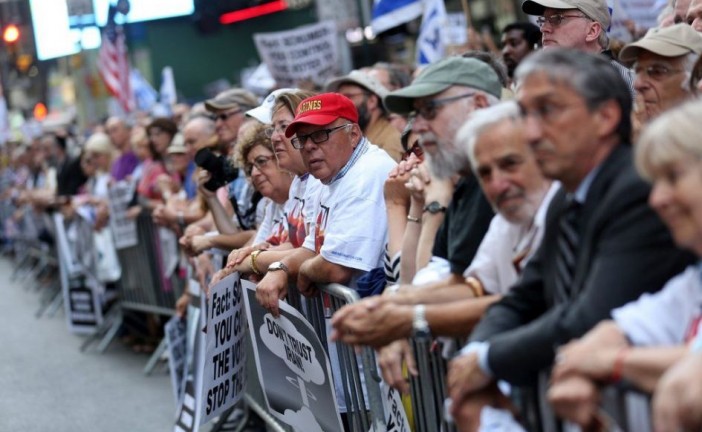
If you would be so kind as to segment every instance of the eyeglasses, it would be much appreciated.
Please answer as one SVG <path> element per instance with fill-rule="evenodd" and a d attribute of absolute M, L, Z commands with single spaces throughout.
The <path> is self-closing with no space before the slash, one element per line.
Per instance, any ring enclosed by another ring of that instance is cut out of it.
<path fill-rule="evenodd" d="M 265 135 L 269 138 L 270 138 L 277 132 L 282 135 L 284 135 L 286 128 L 287 130 L 288 124 L 280 124 L 279 126 L 275 126 L 269 127 L 264 130 Z"/>
<path fill-rule="evenodd" d="M 331 134 L 336 131 L 351 125 L 351 123 L 350 123 L 328 129 L 318 130 L 306 135 L 302 135 L 298 134 L 291 140 L 293 147 L 299 150 L 303 148 L 307 140 L 310 139 L 313 143 L 318 144 L 328 141 Z"/>
<path fill-rule="evenodd" d="M 682 69 L 673 69 L 668 67 L 664 65 L 652 65 L 645 67 L 635 66 L 634 70 L 636 75 L 646 74 L 650 78 L 654 80 L 660 80 L 675 73 L 682 72 Z"/>
<path fill-rule="evenodd" d="M 571 15 L 559 14 L 555 14 L 548 17 L 544 16 L 538 17 L 536 21 L 539 27 L 543 27 L 547 22 L 553 27 L 557 27 L 561 25 L 566 18 L 578 18 L 591 19 L 584 15 Z"/>
<path fill-rule="evenodd" d="M 433 120 L 437 116 L 438 112 L 438 108 L 442 106 L 461 99 L 474 96 L 477 93 L 473 92 L 457 96 L 440 99 L 435 99 L 427 102 L 410 113 L 410 117 L 416 116 L 418 115 L 422 117 L 426 120 Z"/>
<path fill-rule="evenodd" d="M 239 109 L 237 110 L 229 111 L 222 113 L 221 113 L 214 115 L 214 120 L 218 120 L 225 121 L 232 116 L 236 115 L 242 112 L 242 111 L 243 110 Z"/>
<path fill-rule="evenodd" d="M 244 166 L 244 171 L 247 176 L 251 176 L 254 166 L 260 171 L 268 165 L 273 158 L 273 156 L 259 156 L 254 159 L 253 163 L 246 163 Z"/>

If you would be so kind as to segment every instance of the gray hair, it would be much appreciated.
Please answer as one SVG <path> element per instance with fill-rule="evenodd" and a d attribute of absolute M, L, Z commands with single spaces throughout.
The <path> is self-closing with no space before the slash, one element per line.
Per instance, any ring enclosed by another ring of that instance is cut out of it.
<path fill-rule="evenodd" d="M 621 109 L 621 118 L 616 132 L 622 142 L 627 143 L 631 138 L 631 120 L 632 98 L 629 88 L 618 71 L 614 67 L 609 60 L 600 55 L 585 53 L 578 51 L 559 48 L 552 48 L 539 51 L 525 58 L 515 71 L 515 78 L 518 88 L 528 76 L 539 73 L 544 75 L 553 82 L 560 82 L 570 87 L 582 97 L 590 110 L 594 110 L 606 101 L 614 100 Z"/>
<path fill-rule="evenodd" d="M 699 122 L 702 117 L 702 100 L 693 100 L 665 112 L 648 125 L 644 130 L 635 148 L 635 163 L 638 170 L 645 179 L 654 180 L 654 172 L 663 167 L 687 159 L 702 159 L 702 142 L 699 138 Z"/>
<path fill-rule="evenodd" d="M 520 111 L 519 107 L 515 101 L 505 101 L 483 109 L 477 110 L 470 114 L 466 122 L 461 126 L 456 135 L 455 140 L 458 146 L 462 146 L 470 161 L 473 171 L 477 170 L 477 161 L 475 158 L 475 146 L 480 136 L 490 129 L 508 120 L 516 121 L 520 115 Z"/>

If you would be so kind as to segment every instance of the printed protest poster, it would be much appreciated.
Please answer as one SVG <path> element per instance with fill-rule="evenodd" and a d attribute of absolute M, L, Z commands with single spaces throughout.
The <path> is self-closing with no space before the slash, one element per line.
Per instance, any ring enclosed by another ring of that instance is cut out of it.
<path fill-rule="evenodd" d="M 163 227 L 159 227 L 158 232 L 160 247 L 160 253 L 162 268 L 162 275 L 164 279 L 168 279 L 175 271 L 179 261 L 178 238 L 172 230 Z"/>
<path fill-rule="evenodd" d="M 71 333 L 80 334 L 93 334 L 102 323 L 103 319 L 97 280 L 86 273 L 76 251 L 77 244 L 69 240 L 69 235 L 66 230 L 63 215 L 56 213 L 54 217 L 56 239 L 60 271 L 59 275 L 62 288 L 67 325 Z M 79 239 L 86 237 L 86 235 L 81 235 L 80 229 L 92 230 L 89 226 L 77 219 L 70 228 L 74 231 L 73 236 Z"/>
<path fill-rule="evenodd" d="M 174 432 L 196 432 L 198 429 L 198 425 L 196 421 L 196 405 L 195 386 L 193 376 L 189 375 L 184 384 L 184 392 L 182 401 L 177 412 L 176 422 L 174 428 Z"/>
<path fill-rule="evenodd" d="M 199 428 L 200 406 L 197 402 L 201 395 L 200 388 L 201 390 L 202 371 L 200 365 L 204 364 L 204 352 L 202 332 L 200 323 L 201 311 L 198 307 L 189 306 L 187 315 L 186 344 L 186 348 L 183 385 L 182 383 L 183 393 L 179 398 L 174 429 L 174 432 L 197 432 Z"/>
<path fill-rule="evenodd" d="M 127 217 L 126 212 L 134 194 L 135 186 L 135 182 L 131 181 L 121 181 L 113 184 L 109 190 L 110 224 L 114 240 L 114 247 L 119 250 L 130 247 L 136 246 L 138 242 L 136 220 Z"/>
<path fill-rule="evenodd" d="M 202 378 L 202 415 L 200 424 L 205 424 L 239 401 L 244 394 L 246 378 L 245 373 L 246 356 L 245 351 L 245 330 L 246 321 L 243 310 L 241 281 L 237 272 L 225 278 L 210 289 L 208 298 L 209 306 L 206 311 L 207 321 L 205 340 L 205 354 Z"/>
<path fill-rule="evenodd" d="M 299 312 L 284 302 L 280 302 L 280 316 L 276 319 L 255 300 L 255 284 L 243 280 L 241 285 L 245 288 L 244 297 L 259 378 L 263 389 L 268 411 L 280 420 L 301 432 L 343 432 L 332 381 L 329 360 L 318 337 L 313 328 Z"/>
<path fill-rule="evenodd" d="M 168 361 L 172 387 L 176 404 L 179 401 L 183 393 L 183 387 L 185 375 L 187 345 L 186 336 L 187 338 L 186 321 L 177 316 L 173 316 L 165 325 L 164 330 L 168 351 Z"/>
<path fill-rule="evenodd" d="M 276 82 L 278 87 L 296 87 L 301 80 L 311 80 L 317 84 L 322 85 L 331 78 L 339 74 L 338 68 L 339 60 L 336 25 L 332 20 L 300 27 L 293 30 L 279 32 L 254 34 L 254 40 L 260 57 L 266 65 Z"/>
<path fill-rule="evenodd" d="M 397 390 L 389 386 L 383 381 L 381 381 L 382 401 L 385 414 L 385 432 L 411 432 L 408 419 L 403 406 L 400 394 Z"/>

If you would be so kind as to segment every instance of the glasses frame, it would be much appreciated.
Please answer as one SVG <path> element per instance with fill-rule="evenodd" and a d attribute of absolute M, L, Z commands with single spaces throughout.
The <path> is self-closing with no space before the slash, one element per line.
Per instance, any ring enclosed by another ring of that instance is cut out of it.
<path fill-rule="evenodd" d="M 664 79 L 677 73 L 684 72 L 684 69 L 674 69 L 664 65 L 657 64 L 653 64 L 646 67 L 638 67 L 638 65 L 634 65 L 634 72 L 637 76 L 642 72 L 650 79 L 656 81 L 660 81 Z M 652 73 L 650 72 L 655 69 L 659 69 L 660 70 L 657 72 Z"/>
<path fill-rule="evenodd" d="M 284 136 L 285 132 L 285 131 L 289 125 L 289 124 L 290 123 L 279 126 L 270 126 L 264 129 L 264 133 L 266 137 L 270 138 L 274 135 L 276 131 L 280 134 Z"/>
<path fill-rule="evenodd" d="M 264 167 L 268 165 L 275 157 L 274 155 L 268 156 L 261 155 L 254 159 L 253 163 L 245 163 L 244 167 L 244 171 L 247 176 L 251 178 L 254 166 L 260 171 L 262 171 Z M 260 160 L 265 159 L 265 162 Z"/>
<path fill-rule="evenodd" d="M 548 17 L 540 16 L 536 20 L 537 25 L 541 28 L 548 22 L 551 26 L 555 28 L 561 26 L 566 19 L 573 18 L 583 18 L 592 21 L 588 16 L 584 15 L 562 14 L 554 14 Z"/>
<path fill-rule="evenodd" d="M 415 118 L 419 116 L 429 121 L 435 119 L 438 114 L 438 108 L 464 98 L 475 96 L 478 92 L 472 92 L 461 95 L 439 99 L 434 99 L 427 102 L 418 108 L 409 113 L 409 118 Z"/>
<path fill-rule="evenodd" d="M 318 130 L 306 135 L 302 135 L 296 134 L 296 136 L 291 139 L 291 143 L 294 148 L 299 150 L 303 149 L 308 139 L 309 139 L 315 144 L 320 144 L 325 142 L 329 140 L 331 134 L 343 128 L 353 125 L 353 123 L 347 123 L 333 128 L 325 129 Z M 317 134 L 319 137 L 321 132 L 325 138 L 314 138 L 313 135 Z"/>

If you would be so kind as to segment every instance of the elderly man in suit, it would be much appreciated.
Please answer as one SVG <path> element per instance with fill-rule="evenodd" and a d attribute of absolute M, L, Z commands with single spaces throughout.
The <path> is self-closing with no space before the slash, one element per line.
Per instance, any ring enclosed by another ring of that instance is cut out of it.
<path fill-rule="evenodd" d="M 506 381 L 515 386 L 533 386 L 546 377 L 558 346 L 582 335 L 600 321 L 609 317 L 612 309 L 636 298 L 642 293 L 659 290 L 666 280 L 683 269 L 692 258 L 677 249 L 664 225 L 647 204 L 649 188 L 634 170 L 629 142 L 631 131 L 630 113 L 632 102 L 627 86 L 616 69 L 599 56 L 554 48 L 537 53 L 523 62 L 515 73 L 520 84 L 517 95 L 529 142 L 545 177 L 561 181 L 562 189 L 554 198 L 548 212 L 542 246 L 526 267 L 521 279 L 502 300 L 491 307 L 471 335 L 470 342 L 451 364 L 448 376 L 448 389 L 453 402 L 452 412 L 462 426 L 475 422 L 476 404 L 481 392 L 497 379 Z M 549 430 L 556 425 L 537 425 L 538 430 Z"/>

